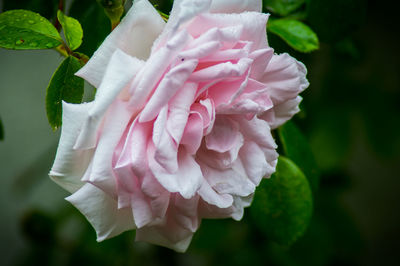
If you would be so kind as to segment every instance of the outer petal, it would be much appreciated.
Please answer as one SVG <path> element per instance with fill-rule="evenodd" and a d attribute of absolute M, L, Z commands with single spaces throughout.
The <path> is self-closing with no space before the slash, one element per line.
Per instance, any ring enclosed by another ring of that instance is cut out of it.
<path fill-rule="evenodd" d="M 70 202 L 85 216 L 95 229 L 97 234 L 97 241 L 101 241 L 108 238 L 115 236 L 127 230 L 135 229 L 131 208 L 122 209 L 118 209 L 117 202 L 111 198 L 101 190 L 90 184 L 86 184 L 79 190 L 65 199 Z"/>
<path fill-rule="evenodd" d="M 104 41 L 98 50 L 94 54 L 91 59 L 77 74 L 79 76 L 85 79 L 95 87 L 99 86 L 103 78 L 106 68 L 111 57 L 115 50 L 119 49 L 132 56 L 142 59 L 147 59 L 150 53 L 150 48 L 154 41 L 163 30 L 165 23 L 151 4 L 146 0 L 135 0 L 131 8 L 121 22 Z"/>
<path fill-rule="evenodd" d="M 88 115 L 88 111 L 93 104 L 92 103 L 80 104 L 69 104 L 63 101 L 63 123 L 61 135 L 56 156 L 55 161 L 49 174 L 51 178 L 63 188 L 72 193 L 79 189 L 84 183 L 80 181 L 88 166 L 93 154 L 93 150 L 74 150 L 73 148 L 79 133 L 81 127 Z"/>
<path fill-rule="evenodd" d="M 248 11 L 252 11 L 261 12 L 262 6 L 262 1 L 260 0 L 228 0 L 230 1 L 222 0 L 212 0 L 210 11 L 210 12 L 215 13 L 239 13 Z"/>
<path fill-rule="evenodd" d="M 189 199 L 182 198 L 179 194 L 176 194 L 171 197 L 170 205 L 165 218 L 160 224 L 150 227 L 145 227 L 137 230 L 136 235 L 136 241 L 144 241 L 171 248 L 178 252 L 184 252 L 188 247 L 194 232 L 196 231 L 199 225 L 198 209 L 199 196 L 195 196 Z"/>
<path fill-rule="evenodd" d="M 287 121 L 293 117 L 294 115 L 300 111 L 299 107 L 300 101 L 301 103 L 302 97 L 298 96 L 295 98 L 287 101 L 275 106 L 274 109 L 274 118 L 273 122 L 270 123 L 271 129 L 274 129 L 282 125 Z"/>
<path fill-rule="evenodd" d="M 97 135 L 96 135 L 103 117 L 110 105 L 121 91 L 134 76 L 142 66 L 143 62 L 126 54 L 120 50 L 116 50 L 112 56 L 112 57 L 105 73 L 104 80 L 101 84 L 97 92 L 93 105 L 89 110 L 89 116 L 83 126 L 74 148 L 79 149 L 86 149 L 95 147 L 97 139 Z"/>
<path fill-rule="evenodd" d="M 308 87 L 309 84 L 306 78 L 305 78 L 307 71 L 304 65 L 289 55 L 285 53 L 278 55 L 273 55 L 263 75 L 259 81 L 265 84 L 269 89 L 269 93 L 274 105 L 280 104 L 288 100 L 296 98 L 298 94 Z"/>
<path fill-rule="evenodd" d="M 131 117 L 130 111 L 126 108 L 128 103 L 120 101 L 116 101 L 112 105 L 104 120 L 104 125 L 93 157 L 91 170 L 85 176 L 83 180 L 91 183 L 104 191 L 110 196 L 116 199 L 117 195 L 115 180 L 112 169 L 112 160 L 113 154 L 112 152 L 116 147 Z"/>

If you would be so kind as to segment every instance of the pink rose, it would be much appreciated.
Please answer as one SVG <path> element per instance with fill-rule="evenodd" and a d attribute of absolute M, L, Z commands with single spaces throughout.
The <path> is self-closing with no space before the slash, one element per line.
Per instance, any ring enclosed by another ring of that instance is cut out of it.
<path fill-rule="evenodd" d="M 287 54 L 276 55 L 268 45 L 266 35 L 267 15 L 261 13 L 261 0 L 234 1 L 214 0 L 176 0 L 167 24 L 147 0 L 136 0 L 121 24 L 111 33 L 91 59 L 77 74 L 98 88 L 95 101 L 82 104 L 63 104 L 63 127 L 55 162 L 50 173 L 52 179 L 73 194 L 66 198 L 84 214 L 96 230 L 99 241 L 136 228 L 136 239 L 168 247 L 181 252 L 186 250 L 202 218 L 232 218 L 239 221 L 242 217 L 244 208 L 250 205 L 255 189 L 263 177 L 268 178 L 274 172 L 278 155 L 271 131 L 289 119 L 297 112 L 301 97 L 297 95 L 308 86 L 305 66 Z"/>

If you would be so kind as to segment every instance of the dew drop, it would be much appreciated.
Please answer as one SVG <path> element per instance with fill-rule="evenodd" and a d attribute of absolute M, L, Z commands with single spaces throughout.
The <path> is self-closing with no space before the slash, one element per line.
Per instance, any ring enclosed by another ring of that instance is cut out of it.
<path fill-rule="evenodd" d="M 43 22 L 44 20 L 44 18 L 40 18 L 40 21 Z"/>
<path fill-rule="evenodd" d="M 14 43 L 17 45 L 21 45 L 20 44 L 24 43 L 24 40 L 22 39 L 18 40 Z"/>
<path fill-rule="evenodd" d="M 47 43 L 46 46 L 47 48 L 51 48 L 55 46 L 51 43 Z"/>
<path fill-rule="evenodd" d="M 32 20 L 28 20 L 29 25 L 30 24 L 34 24 L 34 21 Z"/>
<path fill-rule="evenodd" d="M 23 17 L 27 17 L 27 14 L 24 14 Z"/>

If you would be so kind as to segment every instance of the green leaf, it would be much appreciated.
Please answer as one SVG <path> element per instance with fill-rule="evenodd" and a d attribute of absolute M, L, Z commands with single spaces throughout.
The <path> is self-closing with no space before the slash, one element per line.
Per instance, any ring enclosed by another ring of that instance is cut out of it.
<path fill-rule="evenodd" d="M 74 57 L 70 56 L 65 59 L 57 69 L 53 75 L 47 89 L 46 98 L 46 108 L 48 120 L 54 131 L 61 125 L 62 115 L 62 101 L 70 103 L 80 103 L 82 100 L 84 89 L 84 80 L 74 75 L 81 67 L 79 60 Z"/>
<path fill-rule="evenodd" d="M 299 237 L 303 235 L 307 228 L 312 215 L 313 204 L 311 191 L 307 179 L 298 167 L 290 160 L 280 155 L 277 166 L 276 173 L 272 175 L 270 179 L 263 179 L 260 185 L 256 190 L 254 199 L 250 210 L 255 222 L 258 226 L 266 235 L 270 239 L 282 245 L 290 245 L 296 241 Z"/>
<path fill-rule="evenodd" d="M 103 7 L 106 14 L 109 18 L 113 26 L 113 29 L 119 23 L 120 19 L 124 12 L 124 5 L 126 0 L 97 0 L 98 3 Z"/>
<path fill-rule="evenodd" d="M 282 125 L 278 130 L 280 140 L 282 144 L 285 155 L 297 164 L 308 180 L 312 189 L 315 193 L 319 186 L 319 177 L 320 175 L 319 170 L 310 146 L 306 138 L 296 126 L 293 122 L 289 121 Z"/>
<path fill-rule="evenodd" d="M 1 118 L 0 119 L 0 140 L 4 140 L 4 130 Z"/>
<path fill-rule="evenodd" d="M 57 17 L 64 31 L 64 34 L 68 45 L 71 50 L 73 50 L 77 49 L 81 45 L 83 36 L 83 31 L 79 21 L 73 18 L 66 16 L 63 12 L 59 10 L 57 14 Z"/>
<path fill-rule="evenodd" d="M 305 0 L 263 0 L 263 3 L 266 8 L 272 12 L 278 14 L 282 16 L 286 16 L 299 8 L 304 4 Z"/>
<path fill-rule="evenodd" d="M 274 20 L 270 20 L 268 23 L 268 31 L 279 36 L 281 38 L 289 45 L 296 50 L 300 52 L 310 52 L 315 50 L 319 48 L 319 41 L 317 36 L 308 26 L 301 22 L 296 20 L 286 19 L 278 19 Z"/>
<path fill-rule="evenodd" d="M 56 47 L 62 44 L 62 39 L 55 27 L 46 19 L 38 14 L 27 10 L 12 10 L 0 14 L 0 47 L 8 49 L 16 49 L 20 50 L 31 49 L 47 49 Z"/>
<path fill-rule="evenodd" d="M 81 23 L 84 33 L 88 33 L 83 36 L 83 42 L 77 51 L 84 53 L 90 57 L 103 41 L 110 32 L 111 29 L 109 20 L 106 15 L 102 7 L 92 0 L 76 0 L 72 2 L 72 4 L 69 13 L 69 15 L 77 19 Z"/>

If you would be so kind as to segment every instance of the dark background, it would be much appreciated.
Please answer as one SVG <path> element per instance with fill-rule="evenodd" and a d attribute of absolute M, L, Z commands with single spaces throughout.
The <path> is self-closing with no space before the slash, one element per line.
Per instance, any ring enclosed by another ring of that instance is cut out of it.
<path fill-rule="evenodd" d="M 46 177 L 54 156 L 59 133 L 54 133 L 47 124 L 44 103 L 45 89 L 52 73 L 62 59 L 54 51 L 14 51 L 0 50 L 0 113 L 5 129 L 5 140 L 0 143 L 0 239 L 1 265 L 337 265 L 397 265 L 399 260 L 400 217 L 398 200 L 400 160 L 400 113 L 398 11 L 389 2 L 356 0 L 341 0 L 335 1 L 309 0 L 306 22 L 319 36 L 321 43 L 319 51 L 308 54 L 298 54 L 275 36 L 269 35 L 270 44 L 278 52 L 288 52 L 307 65 L 310 86 L 303 94 L 302 112 L 293 119 L 308 139 L 321 172 L 320 188 L 314 199 L 314 215 L 309 228 L 305 235 L 291 247 L 283 247 L 273 243 L 258 230 L 247 211 L 243 221 L 219 220 L 205 220 L 186 254 L 178 254 L 167 249 L 142 243 L 133 243 L 134 232 L 128 232 L 99 244 L 95 242 L 95 233 L 83 217 L 63 199 L 67 194 Z M 0 1 L 1 10 L 15 7 L 35 10 L 51 18 L 54 11 L 49 11 L 31 1 Z M 82 0 L 81 4 L 96 15 L 97 21 L 108 21 L 90 1 Z M 168 3 L 159 1 L 160 8 L 168 10 Z M 107 33 L 107 26 L 103 32 L 94 32 L 99 38 Z M 83 46 L 88 55 L 95 47 Z M 46 0 L 50 5 L 55 1 Z"/>

